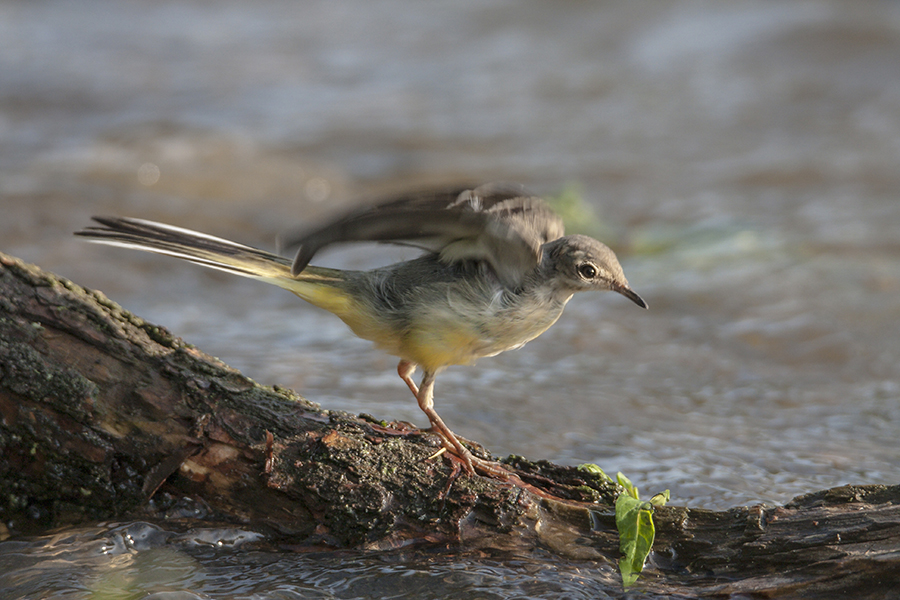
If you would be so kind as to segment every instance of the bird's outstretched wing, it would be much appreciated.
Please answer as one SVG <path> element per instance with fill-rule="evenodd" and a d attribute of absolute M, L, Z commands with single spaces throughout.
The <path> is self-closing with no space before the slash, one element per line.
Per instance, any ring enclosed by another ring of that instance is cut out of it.
<path fill-rule="evenodd" d="M 517 287 L 525 274 L 540 261 L 542 244 L 564 235 L 562 220 L 539 198 L 528 194 L 521 186 L 493 183 L 471 189 L 414 195 L 393 200 L 351 213 L 318 229 L 285 240 L 285 247 L 300 246 L 292 266 L 295 275 L 301 272 L 320 249 L 332 244 L 355 241 L 372 241 L 410 244 L 437 253 L 443 261 L 482 260 L 490 264 L 503 284 L 509 287 Z"/>

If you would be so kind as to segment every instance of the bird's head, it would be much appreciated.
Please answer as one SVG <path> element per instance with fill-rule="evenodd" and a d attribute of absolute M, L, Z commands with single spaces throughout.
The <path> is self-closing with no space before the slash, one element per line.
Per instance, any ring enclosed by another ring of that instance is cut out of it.
<path fill-rule="evenodd" d="M 631 289 L 615 254 L 610 248 L 595 239 L 582 235 L 569 235 L 544 244 L 542 265 L 545 276 L 551 277 L 558 291 L 564 293 L 572 293 L 584 291 L 616 291 L 643 308 L 647 308 L 646 302 Z"/>

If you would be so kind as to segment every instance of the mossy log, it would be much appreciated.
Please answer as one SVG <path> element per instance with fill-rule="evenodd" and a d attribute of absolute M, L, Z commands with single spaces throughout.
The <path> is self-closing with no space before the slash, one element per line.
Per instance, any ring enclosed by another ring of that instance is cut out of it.
<path fill-rule="evenodd" d="M 516 553 L 539 546 L 567 558 L 614 566 L 619 556 L 612 504 L 616 490 L 607 481 L 584 471 L 516 458 L 507 459 L 510 481 L 466 476 L 452 461 L 431 457 L 440 446 L 434 435 L 366 417 L 324 410 L 288 390 L 261 386 L 167 332 L 132 315 L 103 296 L 0 253 L 0 517 L 8 535 L 91 520 L 141 518 L 176 520 L 194 518 L 240 523 L 298 547 L 388 549 L 420 542 Z M 656 509 L 657 541 L 639 586 L 648 592 L 683 597 L 827 597 L 885 598 L 900 594 L 900 486 L 843 487 L 807 495 L 781 507 L 742 507 L 723 512 L 674 507 Z"/>

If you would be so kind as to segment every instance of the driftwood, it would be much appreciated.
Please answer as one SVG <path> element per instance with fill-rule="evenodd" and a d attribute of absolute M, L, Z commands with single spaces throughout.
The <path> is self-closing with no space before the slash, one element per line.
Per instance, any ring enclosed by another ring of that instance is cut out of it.
<path fill-rule="evenodd" d="M 464 475 L 444 457 L 430 458 L 440 446 L 431 434 L 361 416 L 324 410 L 285 389 L 263 387 L 165 331 L 132 315 L 104 297 L 0 253 L 0 517 L 12 533 L 109 518 L 208 519 L 240 523 L 296 547 L 389 549 L 416 542 L 515 552 L 541 546 L 566 558 L 615 564 L 619 555 L 612 507 L 615 491 L 607 481 L 576 469 L 512 457 L 506 461 L 513 474 L 508 482 Z M 656 509 L 657 541 L 638 589 L 674 597 L 900 598 L 900 486 L 840 487 L 800 497 L 782 507 L 742 507 L 723 512 L 674 507 Z"/>

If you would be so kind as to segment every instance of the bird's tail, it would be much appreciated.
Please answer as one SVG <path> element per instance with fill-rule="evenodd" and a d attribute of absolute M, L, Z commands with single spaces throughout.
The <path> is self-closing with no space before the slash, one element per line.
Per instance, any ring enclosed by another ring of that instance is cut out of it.
<path fill-rule="evenodd" d="M 296 276 L 291 274 L 291 261 L 266 251 L 202 233 L 170 225 L 146 220 L 120 217 L 92 217 L 100 225 L 86 228 L 74 234 L 92 242 L 146 251 L 181 258 L 197 264 L 241 276 L 259 280 L 287 289 L 313 304 L 334 312 L 338 312 L 345 299 L 343 292 L 345 277 L 341 271 L 310 266 Z"/>

